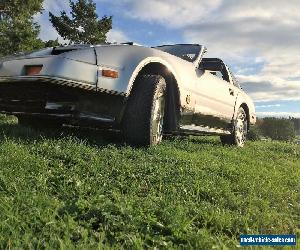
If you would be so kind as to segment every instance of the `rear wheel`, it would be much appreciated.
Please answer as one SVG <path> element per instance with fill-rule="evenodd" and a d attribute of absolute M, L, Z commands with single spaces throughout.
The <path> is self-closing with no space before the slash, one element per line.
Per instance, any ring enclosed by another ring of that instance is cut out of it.
<path fill-rule="evenodd" d="M 243 147 L 246 141 L 247 133 L 248 129 L 248 125 L 247 116 L 245 111 L 241 106 L 238 111 L 237 117 L 234 123 L 234 131 L 229 135 L 224 135 L 220 136 L 221 141 L 223 145 L 235 145 L 239 147 Z"/>
<path fill-rule="evenodd" d="M 163 77 L 156 75 L 142 75 L 137 81 L 131 93 L 124 116 L 123 125 L 123 130 L 125 141 L 134 146 L 145 146 L 156 145 L 162 141 L 163 131 L 163 126 L 165 110 L 166 83 Z"/>

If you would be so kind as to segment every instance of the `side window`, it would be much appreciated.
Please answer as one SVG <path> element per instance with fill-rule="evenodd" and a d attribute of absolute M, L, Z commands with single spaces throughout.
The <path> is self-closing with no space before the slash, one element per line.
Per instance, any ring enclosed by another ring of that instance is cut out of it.
<path fill-rule="evenodd" d="M 229 76 L 227 71 L 225 67 L 221 70 L 215 71 L 210 71 L 210 73 L 216 76 L 221 79 L 230 83 Z"/>
<path fill-rule="evenodd" d="M 210 73 L 214 75 L 223 80 L 223 75 L 221 71 L 210 71 Z"/>
<path fill-rule="evenodd" d="M 200 68 L 207 71 L 221 79 L 230 83 L 229 75 L 227 71 L 226 67 L 222 61 L 218 59 L 214 59 L 206 58 L 208 59 L 203 59 L 201 63 L 200 64 Z"/>

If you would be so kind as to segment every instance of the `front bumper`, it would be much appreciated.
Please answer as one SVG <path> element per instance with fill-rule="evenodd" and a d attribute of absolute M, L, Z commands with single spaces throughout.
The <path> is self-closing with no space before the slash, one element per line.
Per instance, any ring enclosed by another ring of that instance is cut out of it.
<path fill-rule="evenodd" d="M 125 97 L 112 92 L 98 89 L 96 85 L 60 78 L 44 76 L 20 76 L 16 77 L 0 77 L 0 113 L 10 114 L 18 116 L 36 116 L 47 117 L 55 119 L 60 119 L 67 123 L 96 123 L 114 126 L 119 122 L 123 110 Z"/>
<path fill-rule="evenodd" d="M 254 126 L 256 123 L 257 117 L 256 119 L 256 114 L 255 113 L 251 113 L 250 116 L 250 121 L 249 122 L 251 126 Z"/>

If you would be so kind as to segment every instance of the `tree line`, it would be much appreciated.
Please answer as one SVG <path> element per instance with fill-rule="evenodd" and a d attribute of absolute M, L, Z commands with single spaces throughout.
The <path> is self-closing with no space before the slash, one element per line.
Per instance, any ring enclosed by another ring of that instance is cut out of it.
<path fill-rule="evenodd" d="M 1 0 L 0 5 L 0 57 L 13 54 L 19 52 L 23 52 L 35 50 L 45 47 L 60 46 L 58 39 L 54 40 L 42 41 L 39 37 L 40 29 L 40 25 L 34 21 L 34 16 L 43 12 L 43 0 Z M 104 16 L 100 19 L 96 12 L 96 4 L 91 0 L 80 0 L 74 1 L 70 0 L 69 2 L 71 11 L 70 10 L 69 16 L 65 11 L 61 11 L 60 15 L 56 16 L 53 13 L 49 12 L 49 20 L 62 38 L 68 41 L 69 44 L 76 43 L 97 44 L 106 42 L 107 34 L 112 27 L 112 16 Z"/>
<path fill-rule="evenodd" d="M 291 117 L 289 118 L 283 118 L 265 117 L 267 118 L 258 119 L 256 125 L 251 128 L 248 137 L 251 140 L 258 140 L 262 138 L 262 137 L 269 138 L 273 140 L 288 141 L 293 141 L 298 133 L 299 135 L 300 133 L 300 119 Z"/>
<path fill-rule="evenodd" d="M 300 118 L 295 118 L 291 117 L 290 119 L 292 123 L 293 122 L 296 132 L 296 133 L 300 135 Z"/>

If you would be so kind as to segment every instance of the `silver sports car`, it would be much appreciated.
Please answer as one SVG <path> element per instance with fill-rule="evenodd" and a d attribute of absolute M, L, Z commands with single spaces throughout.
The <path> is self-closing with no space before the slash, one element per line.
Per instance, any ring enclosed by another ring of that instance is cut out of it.
<path fill-rule="evenodd" d="M 196 44 L 186 44 L 166 45 L 150 48 L 127 43 L 127 44 L 81 45 L 73 45 L 49 48 L 34 52 L 0 59 L 0 112 L 17 116 L 20 124 L 36 127 L 44 127 L 59 126 L 66 124 L 82 126 L 92 126 L 111 129 L 116 129 L 122 131 L 126 142 L 132 145 L 154 145 L 160 143 L 164 134 L 193 134 L 214 133 L 219 135 L 223 144 L 244 145 L 248 129 L 256 120 L 254 104 L 241 88 L 231 72 L 221 59 L 204 57 L 206 47 Z"/>

